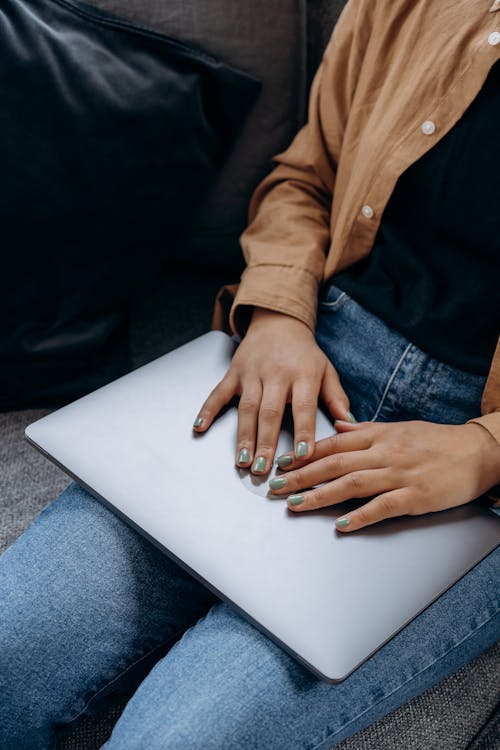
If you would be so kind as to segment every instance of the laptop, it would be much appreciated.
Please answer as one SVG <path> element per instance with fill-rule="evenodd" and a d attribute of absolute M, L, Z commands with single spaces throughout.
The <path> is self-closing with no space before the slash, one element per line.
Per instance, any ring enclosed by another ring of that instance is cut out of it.
<path fill-rule="evenodd" d="M 238 414 L 234 405 L 224 411 L 204 436 L 192 433 L 192 421 L 209 392 L 225 374 L 235 348 L 235 342 L 223 332 L 212 331 L 31 424 L 26 430 L 26 439 L 85 488 L 209 588 L 320 678 L 333 683 L 342 680 L 500 543 L 500 523 L 480 502 L 428 515 L 393 519 L 347 535 L 334 531 L 334 519 L 345 513 L 350 503 L 303 514 L 288 512 L 285 500 L 268 497 L 267 479 L 258 478 L 234 466 Z M 289 413 L 279 438 L 278 455 L 294 448 Z M 319 409 L 317 421 L 317 440 L 334 432 L 332 421 Z"/>

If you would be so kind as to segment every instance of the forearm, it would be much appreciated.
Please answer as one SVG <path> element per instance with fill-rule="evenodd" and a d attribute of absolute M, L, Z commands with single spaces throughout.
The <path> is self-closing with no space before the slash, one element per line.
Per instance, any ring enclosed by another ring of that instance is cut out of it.
<path fill-rule="evenodd" d="M 323 278 L 325 261 L 329 249 L 331 232 L 331 213 L 337 166 L 350 108 L 354 94 L 365 45 L 357 37 L 360 29 L 366 34 L 367 16 L 363 15 L 360 0 L 349 0 L 337 23 L 311 87 L 307 121 L 286 150 L 273 157 L 275 167 L 257 186 L 249 205 L 248 226 L 239 239 L 247 265 L 231 311 L 230 323 L 233 331 L 242 336 L 248 320 L 248 307 L 256 305 L 288 314 L 302 321 L 313 331 L 315 323 L 318 287 Z"/>

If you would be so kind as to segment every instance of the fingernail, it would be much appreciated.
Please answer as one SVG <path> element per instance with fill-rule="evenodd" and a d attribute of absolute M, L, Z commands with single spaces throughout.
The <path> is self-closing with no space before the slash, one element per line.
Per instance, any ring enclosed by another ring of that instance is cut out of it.
<path fill-rule="evenodd" d="M 284 477 L 275 477 L 269 481 L 269 487 L 274 490 L 280 489 L 284 486 L 286 482 L 286 478 Z"/>
<path fill-rule="evenodd" d="M 352 423 L 357 423 L 357 421 L 352 412 L 348 411 L 349 421 Z"/>
<path fill-rule="evenodd" d="M 303 441 L 299 441 L 296 446 L 295 453 L 296 457 L 303 457 L 307 455 L 308 450 L 308 446 L 307 442 Z"/>
<path fill-rule="evenodd" d="M 265 470 L 266 464 L 266 459 L 261 456 L 256 458 L 253 464 L 252 469 L 253 472 L 262 472 Z"/>
<path fill-rule="evenodd" d="M 282 469 L 286 468 L 291 465 L 293 460 L 292 456 L 288 455 L 283 455 L 279 457 L 278 456 L 277 462 L 278 466 Z"/>
<path fill-rule="evenodd" d="M 237 462 L 238 464 L 243 463 L 248 463 L 250 460 L 250 453 L 249 449 L 245 448 L 244 448 L 239 451 Z"/>
<path fill-rule="evenodd" d="M 293 494 L 288 496 L 287 501 L 290 505 L 296 506 L 302 504 L 306 498 L 302 495 L 298 494 Z"/>
<path fill-rule="evenodd" d="M 350 520 L 349 516 L 343 516 L 345 517 L 338 518 L 335 523 L 337 528 L 344 528 L 348 526 L 350 522 Z"/>
<path fill-rule="evenodd" d="M 196 428 L 203 426 L 204 422 L 204 418 L 200 417 L 197 417 L 194 422 L 193 426 Z"/>

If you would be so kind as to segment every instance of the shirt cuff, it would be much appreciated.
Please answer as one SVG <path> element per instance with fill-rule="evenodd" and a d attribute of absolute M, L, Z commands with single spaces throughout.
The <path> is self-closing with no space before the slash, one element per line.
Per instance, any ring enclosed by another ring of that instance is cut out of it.
<path fill-rule="evenodd" d="M 230 312 L 230 325 L 232 332 L 241 337 L 245 335 L 250 319 L 252 307 L 260 307 L 289 315 L 304 322 L 314 333 L 316 321 L 318 292 L 319 283 L 317 279 L 311 272 L 297 267 L 273 264 L 261 264 L 247 267 L 244 272 Z"/>
<path fill-rule="evenodd" d="M 500 445 L 500 411 L 495 411 L 467 421 L 473 423 L 477 423 L 485 427 Z M 486 495 L 491 501 L 494 508 L 500 508 L 500 485 L 497 485 L 489 490 Z"/>
<path fill-rule="evenodd" d="M 496 411 L 491 413 L 490 413 L 468 420 L 468 422 L 477 423 L 481 425 L 487 429 L 500 445 L 500 411 Z"/>

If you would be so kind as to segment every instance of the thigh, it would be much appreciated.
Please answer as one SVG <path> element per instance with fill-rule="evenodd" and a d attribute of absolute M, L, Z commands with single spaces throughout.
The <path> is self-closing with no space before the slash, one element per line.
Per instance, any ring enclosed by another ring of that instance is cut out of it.
<path fill-rule="evenodd" d="M 207 590 L 77 485 L 73 483 L 57 500 L 44 510 L 31 526 L 0 559 L 0 747 L 5 748 L 50 748 L 54 724 L 70 720 L 83 711 L 90 700 L 95 699 L 122 681 L 140 675 L 142 666 L 158 655 L 213 604 L 215 598 Z"/>
<path fill-rule="evenodd" d="M 156 666 L 142 683 L 128 704 L 105 748 L 109 750 L 203 750 L 268 750 L 290 750 L 308 748 L 327 750 L 427 689 L 480 654 L 499 638 L 500 618 L 498 601 L 500 549 L 496 549 L 341 683 L 330 685 L 320 681 L 225 604 L 219 603 L 185 635 Z"/>

